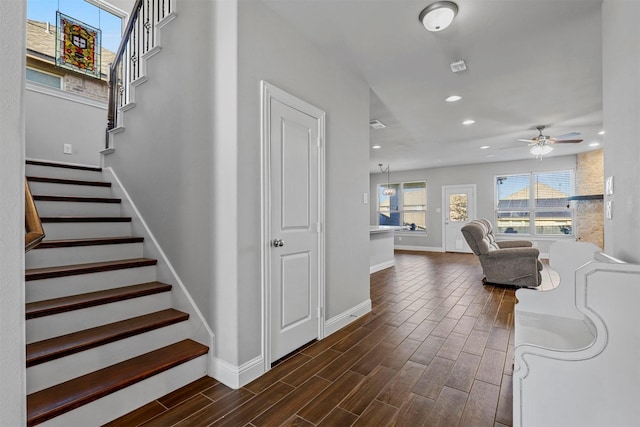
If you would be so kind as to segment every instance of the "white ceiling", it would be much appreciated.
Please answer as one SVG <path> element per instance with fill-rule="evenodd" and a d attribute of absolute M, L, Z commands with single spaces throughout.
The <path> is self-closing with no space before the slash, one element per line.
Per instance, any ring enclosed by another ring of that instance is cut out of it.
<path fill-rule="evenodd" d="M 393 171 L 484 162 L 532 158 L 526 142 L 518 142 L 517 138 L 531 138 L 537 135 L 536 125 L 549 125 L 546 135 L 555 136 L 570 132 L 581 132 L 584 142 L 577 144 L 556 144 L 550 156 L 571 154 L 592 149 L 588 144 L 597 140 L 604 146 L 603 137 L 597 134 L 602 125 L 601 0 L 455 0 L 459 7 L 459 12 L 450 27 L 434 34 L 423 28 L 418 19 L 419 12 L 435 0 L 262 0 L 327 53 L 357 72 L 371 87 L 370 118 L 380 120 L 388 126 L 381 130 L 371 130 L 370 145 L 381 144 L 380 150 L 370 149 L 370 171 L 379 172 L 378 163 L 390 164 Z M 464 58 L 469 69 L 456 74 L 451 73 L 449 63 Z M 454 93 L 464 98 L 455 104 L 443 100 Z M 476 120 L 475 124 L 465 127 L 460 122 L 469 118 Z M 480 150 L 482 145 L 490 145 L 490 149 Z"/>

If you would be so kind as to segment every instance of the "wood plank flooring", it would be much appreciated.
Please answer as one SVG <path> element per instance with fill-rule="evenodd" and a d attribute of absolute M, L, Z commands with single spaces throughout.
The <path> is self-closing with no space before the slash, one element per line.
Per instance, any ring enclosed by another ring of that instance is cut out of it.
<path fill-rule="evenodd" d="M 396 251 L 396 266 L 371 275 L 372 311 L 336 333 L 296 352 L 263 376 L 242 388 L 234 391 L 208 376 L 111 422 L 108 426 L 321 426 L 432 426 L 495 427 L 512 425 L 513 308 L 516 295 L 514 289 L 481 285 L 481 270 L 476 255 Z"/>

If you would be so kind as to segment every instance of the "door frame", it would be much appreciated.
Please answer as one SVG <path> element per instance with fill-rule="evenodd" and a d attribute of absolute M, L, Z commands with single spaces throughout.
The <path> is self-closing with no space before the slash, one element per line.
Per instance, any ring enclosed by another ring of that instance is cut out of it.
<path fill-rule="evenodd" d="M 473 192 L 473 199 L 472 203 L 474 216 L 477 216 L 477 184 L 457 184 L 455 185 L 442 185 L 442 208 L 441 223 L 442 229 L 441 233 L 442 237 L 442 248 L 443 252 L 446 252 L 446 223 L 447 219 L 445 214 L 448 212 L 448 207 L 445 207 L 448 202 L 446 199 L 446 191 L 450 189 L 461 188 L 466 188 L 471 187 Z"/>
<path fill-rule="evenodd" d="M 271 230 L 271 179 L 270 138 L 271 100 L 274 99 L 300 111 L 316 119 L 318 124 L 318 206 L 318 308 L 318 340 L 324 338 L 325 330 L 325 186 L 325 112 L 297 97 L 261 79 L 260 83 L 261 101 L 261 183 L 261 266 L 262 276 L 261 280 L 262 320 L 262 355 L 265 373 L 271 369 L 271 285 L 271 248 L 270 243 L 272 239 Z"/>

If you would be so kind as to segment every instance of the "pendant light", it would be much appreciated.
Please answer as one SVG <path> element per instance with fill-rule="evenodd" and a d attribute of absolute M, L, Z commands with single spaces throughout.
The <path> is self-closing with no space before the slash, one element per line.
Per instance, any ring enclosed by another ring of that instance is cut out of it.
<path fill-rule="evenodd" d="M 386 168 L 383 168 L 383 164 L 378 164 L 378 165 L 381 171 L 381 173 L 387 173 L 387 185 L 385 189 L 383 190 L 382 194 L 386 196 L 394 196 L 396 193 L 396 189 L 391 187 L 390 184 L 390 164 L 389 166 L 388 164 Z"/>

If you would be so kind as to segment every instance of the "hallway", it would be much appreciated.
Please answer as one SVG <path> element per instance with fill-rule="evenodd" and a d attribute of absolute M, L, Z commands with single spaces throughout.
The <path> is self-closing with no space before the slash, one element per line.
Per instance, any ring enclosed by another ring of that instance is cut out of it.
<path fill-rule="evenodd" d="M 396 266 L 371 275 L 372 312 L 323 340 L 299 350 L 261 377 L 241 389 L 233 390 L 211 378 L 205 377 L 108 424 L 112 426 L 244 426 L 275 426 L 280 425 L 313 426 L 385 426 L 433 426 L 452 427 L 511 426 L 512 420 L 513 307 L 516 293 L 513 289 L 481 285 L 482 273 L 476 256 L 465 254 L 396 251 Z"/>

